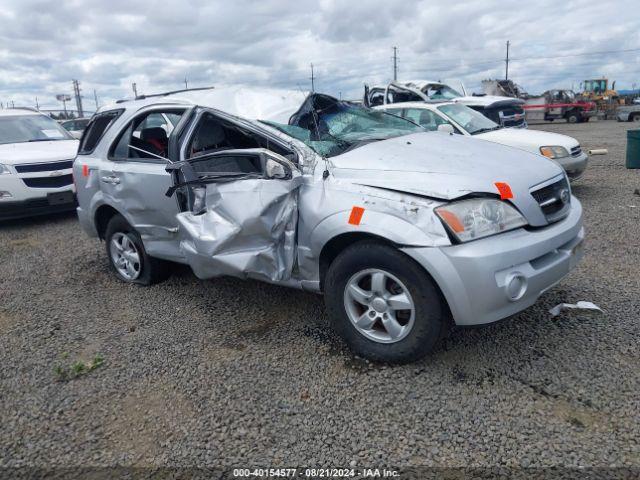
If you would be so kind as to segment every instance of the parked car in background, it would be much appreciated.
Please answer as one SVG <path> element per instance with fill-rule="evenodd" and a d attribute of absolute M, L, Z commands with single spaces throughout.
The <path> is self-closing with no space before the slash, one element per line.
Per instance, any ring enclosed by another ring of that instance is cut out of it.
<path fill-rule="evenodd" d="M 72 210 L 76 207 L 72 174 L 72 165 L 79 143 L 54 120 L 44 114 L 28 109 L 15 108 L 0 110 L 0 220 L 25 216 L 45 214 L 58 211 Z"/>
<path fill-rule="evenodd" d="M 580 259 L 583 238 L 582 209 L 559 165 L 540 156 L 466 136 L 429 132 L 404 118 L 341 101 L 326 95 L 266 89 L 218 88 L 124 102 L 101 108 L 87 128 L 74 167 L 78 191 L 80 223 L 89 234 L 105 240 L 106 252 L 116 275 L 125 282 L 149 284 L 167 277 L 167 260 L 187 264 L 200 279 L 230 275 L 323 293 L 331 324 L 357 354 L 376 361 L 409 362 L 428 353 L 446 331 L 451 320 L 460 325 L 487 324 L 530 307 L 542 293 L 564 277 Z M 161 127 L 143 127 L 149 118 L 172 114 L 181 117 L 168 136 Z"/>
<path fill-rule="evenodd" d="M 519 148 L 537 154 L 543 155 L 559 163 L 564 169 L 571 180 L 576 180 L 582 176 L 587 166 L 589 156 L 582 150 L 578 141 L 571 137 L 555 133 L 525 129 L 503 127 L 463 104 L 450 102 L 438 103 L 412 102 L 383 105 L 375 108 L 395 114 L 412 121 L 431 131 L 436 130 L 443 130 L 477 138 L 504 145 Z"/>
<path fill-rule="evenodd" d="M 617 120 L 623 122 L 640 122 L 640 103 L 634 103 L 627 106 L 621 106 L 617 108 Z"/>
<path fill-rule="evenodd" d="M 525 101 L 515 98 L 482 94 L 468 96 L 459 92 L 448 85 L 440 82 L 418 80 L 407 82 L 393 82 L 386 86 L 375 86 L 370 88 L 365 85 L 364 105 L 371 107 L 393 103 L 414 101 L 450 101 L 463 104 L 479 112 L 496 123 L 506 127 L 518 127 L 523 128 L 527 126 L 523 106 Z"/>
<path fill-rule="evenodd" d="M 61 121 L 60 123 L 75 139 L 80 139 L 86 127 L 90 120 L 90 118 L 80 118 L 76 119 Z"/>

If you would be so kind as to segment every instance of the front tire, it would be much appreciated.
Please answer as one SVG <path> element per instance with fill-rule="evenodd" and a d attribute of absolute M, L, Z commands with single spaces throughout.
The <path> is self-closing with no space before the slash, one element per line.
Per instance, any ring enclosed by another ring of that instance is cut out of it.
<path fill-rule="evenodd" d="M 448 310 L 436 285 L 427 273 L 412 259 L 396 249 L 378 242 L 362 241 L 349 247 L 339 254 L 329 267 L 324 283 L 325 301 L 333 328 L 342 337 L 353 352 L 360 356 L 377 362 L 398 363 L 412 362 L 430 353 L 441 338 L 449 324 Z"/>
<path fill-rule="evenodd" d="M 150 285 L 165 280 L 169 274 L 168 262 L 149 256 L 146 252 L 139 233 L 120 215 L 115 215 L 110 220 L 107 226 L 105 236 L 107 256 L 114 271 L 119 279 L 127 283 L 137 283 L 143 285 Z"/>

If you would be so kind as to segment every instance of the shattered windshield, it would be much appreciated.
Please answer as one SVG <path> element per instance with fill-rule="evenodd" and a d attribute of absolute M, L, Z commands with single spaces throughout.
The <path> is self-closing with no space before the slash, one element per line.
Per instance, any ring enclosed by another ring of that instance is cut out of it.
<path fill-rule="evenodd" d="M 499 125 L 475 110 L 464 105 L 455 103 L 457 104 L 452 104 L 442 105 L 437 107 L 440 111 L 459 125 L 470 134 L 473 135 L 502 128 Z"/>
<path fill-rule="evenodd" d="M 368 143 L 418 132 L 425 132 L 424 128 L 412 122 L 386 112 L 367 109 L 347 102 L 343 102 L 325 95 L 311 95 L 298 112 L 292 116 L 288 126 L 274 122 L 264 122 L 303 142 L 319 154 L 326 157 L 335 156 Z"/>
<path fill-rule="evenodd" d="M 457 91 L 446 85 L 436 84 L 430 84 L 422 89 L 423 93 L 426 94 L 429 99 L 436 100 L 448 100 L 460 97 L 463 95 Z"/>

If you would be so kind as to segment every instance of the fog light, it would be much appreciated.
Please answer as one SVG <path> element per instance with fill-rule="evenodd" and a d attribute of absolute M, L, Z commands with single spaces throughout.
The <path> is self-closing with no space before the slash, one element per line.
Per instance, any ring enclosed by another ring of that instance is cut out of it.
<path fill-rule="evenodd" d="M 12 196 L 10 192 L 6 191 L 0 191 L 0 199 L 5 198 L 11 198 Z"/>
<path fill-rule="evenodd" d="M 507 295 L 511 301 L 516 301 L 523 297 L 527 289 L 527 281 L 525 276 L 520 273 L 515 272 L 509 275 L 507 279 L 506 286 Z"/>

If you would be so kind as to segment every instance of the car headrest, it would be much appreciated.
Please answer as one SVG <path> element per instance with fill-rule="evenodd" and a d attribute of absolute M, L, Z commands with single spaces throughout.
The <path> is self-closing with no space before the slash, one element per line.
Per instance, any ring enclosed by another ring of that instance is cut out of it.
<path fill-rule="evenodd" d="M 192 148 L 197 151 L 208 149 L 215 147 L 223 143 L 226 137 L 224 128 L 216 121 L 205 121 L 199 129 Z"/>
<path fill-rule="evenodd" d="M 159 127 L 153 127 L 151 128 L 147 128 L 142 130 L 140 136 L 141 140 L 147 141 L 152 140 L 158 140 L 167 141 L 168 137 L 166 132 L 163 128 Z"/>
<path fill-rule="evenodd" d="M 433 116 L 430 112 L 425 110 L 420 113 L 419 121 L 420 125 L 426 126 L 427 125 L 431 125 L 433 122 Z"/>

